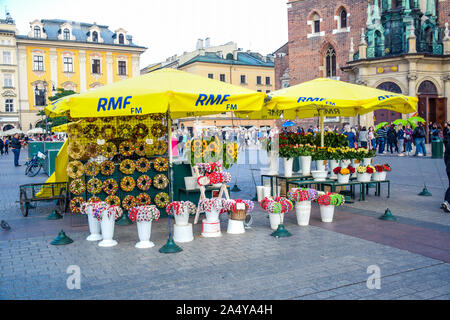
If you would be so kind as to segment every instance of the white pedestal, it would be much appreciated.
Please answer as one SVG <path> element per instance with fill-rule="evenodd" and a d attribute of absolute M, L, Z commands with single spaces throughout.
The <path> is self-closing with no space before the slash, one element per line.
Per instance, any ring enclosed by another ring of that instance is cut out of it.
<path fill-rule="evenodd" d="M 86 239 L 88 241 L 98 241 L 103 239 L 101 232 L 100 221 L 99 221 L 93 216 L 92 207 L 90 207 L 89 206 L 87 216 L 88 214 L 88 222 L 89 226 L 90 234 Z"/>
<path fill-rule="evenodd" d="M 236 220 L 230 219 L 229 218 L 228 223 L 227 233 L 234 234 L 241 234 L 245 233 L 244 223 L 245 222 Z"/>
<path fill-rule="evenodd" d="M 115 222 L 115 218 L 113 214 L 109 215 L 102 213 L 101 230 L 103 238 L 104 239 L 97 244 L 101 247 L 111 247 L 117 245 L 117 241 L 113 240 L 114 228 Z"/>
<path fill-rule="evenodd" d="M 174 233 L 173 240 L 176 242 L 183 243 L 192 241 L 194 239 L 193 234 L 193 227 L 191 223 L 190 223 L 186 225 L 180 225 L 174 224 Z"/>
<path fill-rule="evenodd" d="M 204 237 L 218 237 L 222 236 L 220 229 L 220 221 L 218 220 L 215 222 L 208 222 L 206 219 L 202 221 L 202 231 L 201 235 Z"/>
<path fill-rule="evenodd" d="M 144 221 L 140 222 L 137 222 L 138 236 L 140 241 L 134 246 L 137 248 L 142 249 L 154 247 L 155 245 L 151 240 L 150 242 L 152 221 Z"/>

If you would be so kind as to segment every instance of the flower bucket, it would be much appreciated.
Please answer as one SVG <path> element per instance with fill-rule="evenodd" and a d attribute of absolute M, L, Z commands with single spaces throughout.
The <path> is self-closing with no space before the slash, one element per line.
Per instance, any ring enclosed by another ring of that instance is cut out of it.
<path fill-rule="evenodd" d="M 241 234 L 245 233 L 244 222 L 242 221 L 234 220 L 230 219 L 228 222 L 227 233 L 232 234 Z"/>
<path fill-rule="evenodd" d="M 386 171 L 381 171 L 383 172 L 374 172 L 372 175 L 372 180 L 375 181 L 382 181 L 386 180 Z"/>
<path fill-rule="evenodd" d="M 283 158 L 284 168 L 284 176 L 287 177 L 292 177 L 293 169 L 293 158 L 287 159 L 288 158 Z"/>
<path fill-rule="evenodd" d="M 370 182 L 371 180 L 371 178 L 372 174 L 366 173 L 357 173 L 357 181 L 360 182 Z"/>
<path fill-rule="evenodd" d="M 218 221 L 219 221 L 219 211 L 212 209 L 211 211 L 207 212 L 205 212 L 207 222 L 210 223 L 214 223 Z"/>
<path fill-rule="evenodd" d="M 344 168 L 348 167 L 352 162 L 350 159 L 342 159 L 344 160 L 340 160 L 340 166 Z"/>
<path fill-rule="evenodd" d="M 335 206 L 331 205 L 322 205 L 320 206 L 320 210 L 321 218 L 322 222 L 332 222 L 333 219 Z"/>
<path fill-rule="evenodd" d="M 88 241 L 98 241 L 103 239 L 102 235 L 100 234 L 101 232 L 101 228 L 100 221 L 99 221 L 94 217 L 92 208 L 90 205 L 87 210 L 88 222 L 90 234 L 86 239 Z"/>
<path fill-rule="evenodd" d="M 270 153 L 269 151 L 269 173 L 270 175 L 274 175 L 278 174 L 278 170 L 279 160 L 277 152 L 275 152 L 271 151 Z"/>
<path fill-rule="evenodd" d="M 365 166 L 372 165 L 373 161 L 373 158 L 363 158 L 363 165 Z"/>
<path fill-rule="evenodd" d="M 278 225 L 282 223 L 282 221 L 284 218 L 284 213 L 269 213 L 270 226 L 272 230 L 276 230 L 278 229 Z"/>
<path fill-rule="evenodd" d="M 326 166 L 327 160 L 316 160 L 315 163 L 317 172 L 318 171 L 324 171 L 326 170 Z"/>
<path fill-rule="evenodd" d="M 101 231 L 103 239 L 104 240 L 100 241 L 98 245 L 102 247 L 111 247 L 117 245 L 117 241 L 113 240 L 115 221 L 115 216 L 112 214 L 107 214 L 106 210 L 102 212 L 102 219 L 100 224 L 101 226 Z"/>
<path fill-rule="evenodd" d="M 301 165 L 302 175 L 310 175 L 311 167 L 312 156 L 300 156 Z"/>
<path fill-rule="evenodd" d="M 184 177 L 185 185 L 185 186 L 187 190 L 193 190 L 197 188 L 197 181 L 194 176 L 189 176 L 191 177 Z"/>
<path fill-rule="evenodd" d="M 175 219 L 175 223 L 180 226 L 184 226 L 188 224 L 189 216 L 189 211 L 185 208 L 180 210 L 180 214 L 174 214 Z"/>
<path fill-rule="evenodd" d="M 150 241 L 151 231 L 152 221 L 142 221 L 136 223 L 138 232 L 138 236 L 140 241 L 134 246 L 137 248 L 143 249 L 146 248 L 150 248 L 154 246 L 154 243 Z"/>
<path fill-rule="evenodd" d="M 339 161 L 337 160 L 328 160 L 330 175 L 330 177 L 329 178 L 334 180 L 337 179 L 337 175 L 333 172 L 334 169 L 339 166 Z"/>
<path fill-rule="evenodd" d="M 177 224 L 174 225 L 174 227 L 173 240 L 178 243 L 182 243 L 189 242 L 194 240 L 193 233 L 193 225 L 190 223 L 186 224 L 188 225 L 183 225 L 181 226 Z"/>
<path fill-rule="evenodd" d="M 298 225 L 302 226 L 306 226 L 309 225 L 310 216 L 311 210 L 311 201 L 308 200 L 306 201 L 295 202 L 295 209 L 297 220 Z"/>
<path fill-rule="evenodd" d="M 361 161 L 357 159 L 353 159 L 351 164 L 353 168 L 357 168 L 358 166 L 362 165 Z M 352 175 L 351 173 L 351 178 L 355 178 L 357 177 L 357 173 L 355 169 L 355 171 Z"/>
<path fill-rule="evenodd" d="M 338 183 L 348 183 L 350 178 L 350 174 L 344 175 L 339 174 L 338 173 L 337 178 Z"/>

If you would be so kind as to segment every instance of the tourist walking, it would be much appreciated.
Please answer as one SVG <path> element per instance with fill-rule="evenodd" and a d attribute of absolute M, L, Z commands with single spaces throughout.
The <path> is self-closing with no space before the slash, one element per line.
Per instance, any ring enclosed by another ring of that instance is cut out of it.
<path fill-rule="evenodd" d="M 354 149 L 355 147 L 356 140 L 355 135 L 352 131 L 349 126 L 345 129 L 347 130 L 343 134 L 347 136 L 348 145 L 349 147 Z"/>
<path fill-rule="evenodd" d="M 15 167 L 22 166 L 18 164 L 19 159 L 21 146 L 21 143 L 19 139 L 19 134 L 16 133 L 13 138 L 11 142 L 11 148 L 14 154 L 14 165 Z"/>
<path fill-rule="evenodd" d="M 387 132 L 386 125 L 384 125 L 377 131 L 378 137 L 379 153 L 382 154 L 386 153 L 385 148 L 386 140 L 387 136 Z"/>
<path fill-rule="evenodd" d="M 404 131 L 404 135 L 405 141 L 404 139 L 405 147 L 405 151 L 408 156 L 410 156 L 412 152 L 413 130 L 412 132 L 411 125 L 409 124 L 407 124 L 405 129 Z"/>
<path fill-rule="evenodd" d="M 394 128 L 394 125 L 390 125 L 390 126 L 387 132 L 388 151 L 389 152 L 390 150 L 391 154 L 394 152 L 394 147 L 396 150 L 396 152 L 398 152 L 397 141 L 397 133 Z"/>
<path fill-rule="evenodd" d="M 4 145 L 3 138 L 0 138 L 0 154 L 3 155 L 4 153 Z"/>
<path fill-rule="evenodd" d="M 371 127 L 369 127 L 368 136 L 369 147 L 372 151 L 372 149 L 376 149 L 376 142 L 374 129 L 371 125 Z"/>
<path fill-rule="evenodd" d="M 413 134 L 414 143 L 416 147 L 415 153 L 414 156 L 426 156 L 425 142 L 426 132 L 421 122 L 419 122 L 417 127 L 414 129 Z"/>
<path fill-rule="evenodd" d="M 406 151 L 404 149 L 405 133 L 401 124 L 399 124 L 397 128 L 398 128 L 397 134 L 398 144 L 398 150 L 399 156 L 404 156 L 404 153 L 402 152 Z"/>
<path fill-rule="evenodd" d="M 6 138 L 5 136 L 4 141 L 4 146 L 5 154 L 9 154 L 9 146 L 10 142 L 7 136 Z"/>
<path fill-rule="evenodd" d="M 365 126 L 364 126 L 359 133 L 359 143 L 360 147 L 365 148 L 369 147 L 368 146 L 369 135 L 368 131 L 367 131 Z"/>
<path fill-rule="evenodd" d="M 449 146 L 446 146 L 444 156 L 444 161 L 445 163 L 447 176 L 449 181 L 449 185 L 446 191 L 444 201 L 441 206 L 442 209 L 447 212 L 450 212 L 450 150 Z M 449 143 L 449 140 L 447 136 L 447 143 Z"/>

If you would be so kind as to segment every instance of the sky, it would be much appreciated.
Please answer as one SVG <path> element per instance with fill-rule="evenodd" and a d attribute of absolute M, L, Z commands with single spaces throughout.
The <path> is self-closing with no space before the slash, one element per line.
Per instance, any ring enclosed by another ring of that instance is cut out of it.
<path fill-rule="evenodd" d="M 232 41 L 237 43 L 238 48 L 259 52 L 264 55 L 272 53 L 288 41 L 287 18 L 287 0 L 141 0 L 38 0 L 0 0 L 0 17 L 4 18 L 6 9 L 11 15 L 21 35 L 28 34 L 30 27 L 29 23 L 36 19 L 60 19 L 91 23 L 95 22 L 100 25 L 107 25 L 112 32 L 122 27 L 133 37 L 133 42 L 148 49 L 141 56 L 140 69 L 149 64 L 164 61 L 168 57 L 188 51 L 194 51 L 198 39 L 210 38 L 211 46 L 223 44 Z"/>

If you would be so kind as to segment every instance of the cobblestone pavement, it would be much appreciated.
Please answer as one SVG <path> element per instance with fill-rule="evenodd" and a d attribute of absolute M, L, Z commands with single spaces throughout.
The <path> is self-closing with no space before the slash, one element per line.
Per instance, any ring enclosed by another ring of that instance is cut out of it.
<path fill-rule="evenodd" d="M 49 221 L 45 219 L 53 207 L 52 203 L 43 203 L 26 218 L 22 217 L 18 205 L 18 186 L 24 183 L 45 181 L 47 177 L 43 174 L 30 179 L 23 175 L 24 167 L 13 168 L 11 155 L 0 157 L 0 219 L 6 219 L 12 227 L 11 231 L 0 231 L 0 299 L 446 299 L 450 299 L 449 226 L 450 215 L 438 209 L 447 185 L 442 159 L 383 157 L 381 162 L 389 162 L 394 170 L 388 175 L 392 182 L 391 198 L 368 196 L 366 201 L 347 204 L 336 210 L 336 220 L 330 224 L 321 223 L 318 210 L 314 204 L 310 227 L 298 227 L 295 222 L 295 215 L 287 216 L 285 224 L 293 237 L 278 239 L 271 237 L 267 215 L 259 209 L 255 210 L 253 226 L 242 235 L 226 234 L 227 216 L 222 214 L 222 238 L 204 238 L 200 236 L 201 224 L 194 225 L 194 242 L 180 244 L 184 251 L 176 254 L 162 254 L 157 251 L 167 240 L 167 218 L 153 223 L 151 240 L 155 243 L 154 249 L 136 250 L 137 232 L 135 225 L 117 226 L 114 238 L 120 243 L 114 248 L 101 248 L 95 243 L 85 241 L 88 231 L 86 226 L 75 227 L 67 214 L 63 220 Z M 236 184 L 244 191 L 232 193 L 232 197 L 252 198 L 255 193 L 252 172 L 259 186 L 259 172 L 250 170 L 249 164 L 232 167 L 231 174 L 239 177 Z M 67 268 L 72 265 L 79 265 L 81 273 L 81 290 L 68 290 L 66 283 L 68 277 Z M 367 288 L 368 266 L 379 266 L 381 276 L 380 289 Z M 65 246 L 53 246 L 49 244 L 61 227 L 75 242 Z M 384 222 L 376 219 L 388 207 L 399 218 L 399 222 Z M 415 195 L 422 190 L 425 181 L 433 197 L 420 197 Z M 255 163 L 252 168 L 261 167 Z"/>

